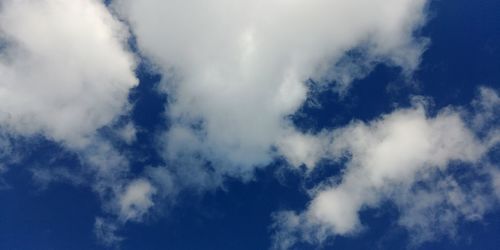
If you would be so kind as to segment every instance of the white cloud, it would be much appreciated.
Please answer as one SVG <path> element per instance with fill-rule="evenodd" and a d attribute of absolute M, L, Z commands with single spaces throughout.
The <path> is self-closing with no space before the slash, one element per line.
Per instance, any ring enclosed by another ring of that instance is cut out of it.
<path fill-rule="evenodd" d="M 133 71 L 135 66 L 134 56 L 125 49 L 128 35 L 126 27 L 112 16 L 100 0 L 78 0 L 68 1 L 58 0 L 22 1 L 6 0 L 0 3 L 0 126 L 14 133 L 29 135 L 40 133 L 51 139 L 65 143 L 71 146 L 80 146 L 85 145 L 98 128 L 108 124 L 126 108 L 129 89 L 138 83 Z"/>
<path fill-rule="evenodd" d="M 375 205 L 380 199 L 380 194 L 389 187 L 413 182 L 417 173 L 431 167 L 446 168 L 449 162 L 453 160 L 469 162 L 475 162 L 484 154 L 484 148 L 464 125 L 458 114 L 448 111 L 444 111 L 434 118 L 427 118 L 424 111 L 420 106 L 414 109 L 398 111 L 371 124 L 355 123 L 334 133 L 332 152 L 334 157 L 350 156 L 346 171 L 340 184 L 334 188 L 319 192 L 310 205 L 308 214 L 313 219 L 331 226 L 334 232 L 341 234 L 352 232 L 359 226 L 359 222 L 357 213 L 365 206 Z"/>
<path fill-rule="evenodd" d="M 129 90 L 139 84 L 134 72 L 136 64 L 135 55 L 128 50 L 129 31 L 127 26 L 110 13 L 102 0 L 2 0 L 0 4 L 0 133 L 31 138 L 41 135 L 65 146 L 66 154 L 75 154 L 83 167 L 53 166 L 31 166 L 34 179 L 43 186 L 55 181 L 68 181 L 76 185 L 88 185 L 99 195 L 105 211 L 124 220 L 139 220 L 152 204 L 151 196 L 156 190 L 143 179 L 130 182 L 128 174 L 129 166 L 127 156 L 118 151 L 111 142 L 97 134 L 97 130 L 105 126 L 112 125 L 118 118 L 129 110 L 128 96 Z M 116 221 L 107 223 L 96 220 L 96 234 L 106 242 L 119 240 L 114 233 L 121 224 Z M 116 130 L 116 136 L 131 144 L 135 138 L 135 129 L 132 124 L 128 124 Z M 0 146 L 5 153 L 9 148 L 2 144 Z"/>
<path fill-rule="evenodd" d="M 358 212 L 370 208 L 376 208 L 382 203 L 388 200 L 397 205 L 400 215 L 399 224 L 413 233 L 412 239 L 415 244 L 432 239 L 439 234 L 453 234 L 454 226 L 459 219 L 478 220 L 495 202 L 491 194 L 497 179 L 494 175 L 494 183 L 475 180 L 467 184 L 457 182 L 451 175 L 446 174 L 451 163 L 464 163 L 470 166 L 468 172 L 485 176 L 489 167 L 485 162 L 486 155 L 493 145 L 489 137 L 478 138 L 476 131 L 467 125 L 463 118 L 464 114 L 457 109 L 445 108 L 432 118 L 426 115 L 425 104 L 416 101 L 413 107 L 394 111 L 369 123 L 353 122 L 346 127 L 320 133 L 313 139 L 308 139 L 309 145 L 299 145 L 297 150 L 289 150 L 285 154 L 289 161 L 301 163 L 314 162 L 326 158 L 339 161 L 347 160 L 345 168 L 338 183 L 323 183 L 314 190 L 312 200 L 305 211 L 301 213 L 285 212 L 277 217 L 276 248 L 286 249 L 299 240 L 311 242 L 320 242 L 329 237 L 337 235 L 352 235 L 364 228 Z M 317 139 L 325 146 L 317 150 L 310 149 L 318 144 Z M 420 187 L 417 182 L 425 183 L 429 188 Z M 316 155 L 312 160 L 310 155 Z"/>
<path fill-rule="evenodd" d="M 291 126 L 285 122 L 287 115 L 293 114 L 306 100 L 309 88 L 304 82 L 311 78 L 322 84 L 327 80 L 338 80 L 345 88 L 349 80 L 365 75 L 372 63 L 383 62 L 400 66 L 408 73 L 417 67 L 425 42 L 413 35 L 425 20 L 426 0 L 331 1 L 323 0 L 251 0 L 234 1 L 222 0 L 198 1 L 116 0 L 113 5 L 123 17 L 130 22 L 141 52 L 157 64 L 165 77 L 164 86 L 171 100 L 168 107 L 168 115 L 174 126 L 166 135 L 167 161 L 179 161 L 177 153 L 187 148 L 193 152 L 189 159 L 196 157 L 211 162 L 217 173 L 249 178 L 254 167 L 267 165 L 274 158 L 273 145 L 288 145 L 286 137 Z M 346 59 L 346 52 L 360 48 L 366 63 L 363 67 Z"/>
<path fill-rule="evenodd" d="M 119 199 L 120 209 L 120 214 L 125 221 L 130 220 L 141 220 L 142 218 L 154 204 L 152 200 L 152 196 L 156 193 L 156 189 L 150 184 L 150 182 L 144 179 L 139 179 L 129 183 L 126 187 L 124 191 Z"/>

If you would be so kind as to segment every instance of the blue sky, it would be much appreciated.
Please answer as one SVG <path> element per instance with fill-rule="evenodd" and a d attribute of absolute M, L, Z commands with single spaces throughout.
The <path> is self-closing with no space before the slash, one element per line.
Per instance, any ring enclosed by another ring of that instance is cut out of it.
<path fill-rule="evenodd" d="M 500 67 L 500 2 L 492 0 L 388 1 L 236 1 L 176 1 L 134 0 L 17 1 L 7 0 L 0 4 L 0 241 L 0 249 L 413 249 L 498 249 L 500 229 L 499 109 Z"/>

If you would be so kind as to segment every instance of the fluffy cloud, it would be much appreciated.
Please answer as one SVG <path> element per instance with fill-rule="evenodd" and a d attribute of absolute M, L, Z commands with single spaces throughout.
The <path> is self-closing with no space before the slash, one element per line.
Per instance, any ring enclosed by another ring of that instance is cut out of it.
<path fill-rule="evenodd" d="M 77 185 L 88 185 L 100 196 L 106 211 L 124 220 L 139 220 L 150 205 L 149 199 L 155 189 L 145 180 L 128 182 L 128 160 L 116 149 L 112 143 L 99 135 L 96 131 L 105 126 L 112 125 L 117 118 L 128 111 L 128 91 L 139 83 L 134 72 L 136 64 L 135 55 L 128 50 L 129 31 L 127 26 L 117 19 L 100 0 L 5 0 L 0 2 L 0 132 L 2 136 L 0 142 L 2 163 L 6 163 L 4 153 L 11 158 L 17 153 L 11 149 L 8 138 L 15 136 L 34 138 L 41 135 L 64 146 L 63 151 L 67 154 L 76 156 L 75 166 L 80 162 L 81 168 L 74 167 L 70 169 L 57 166 L 32 166 L 33 178 L 43 186 L 53 181 L 67 181 Z M 115 240 L 119 239 L 111 237 L 119 224 L 115 222 L 106 224 L 102 221 L 96 221 L 96 233 L 108 235 L 108 239 Z M 115 133 L 127 143 L 132 143 L 135 138 L 135 127 L 129 122 Z M 1 166 L 0 170 L 4 171 L 5 167 Z"/>
<path fill-rule="evenodd" d="M 130 24 L 135 35 L 141 52 L 153 61 L 165 76 L 164 87 L 170 98 L 168 112 L 173 128 L 164 135 L 167 160 L 179 162 L 183 165 L 192 165 L 195 158 L 211 163 L 216 173 L 248 177 L 255 166 L 263 166 L 269 163 L 275 155 L 272 147 L 286 144 L 279 141 L 289 133 L 290 126 L 286 121 L 287 115 L 293 114 L 306 100 L 310 86 L 305 83 L 308 79 L 314 79 L 320 85 L 325 85 L 327 81 L 335 81 L 340 85 L 347 86 L 350 80 L 364 75 L 378 61 L 400 66 L 406 73 L 416 68 L 425 43 L 424 39 L 413 37 L 414 32 L 425 20 L 426 0 L 333 1 L 321 0 L 283 1 L 279 0 L 235 1 L 221 0 L 199 1 L 116 0 L 113 6 Z M 359 63 L 345 53 L 355 50 L 362 50 L 363 63 Z M 199 180 L 204 183 L 214 177 L 208 176 Z"/>
<path fill-rule="evenodd" d="M 128 34 L 126 27 L 112 16 L 100 0 L 77 0 L 73 1 L 51 0 L 32 1 L 28 0 L 4 0 L 0 6 L 0 126 L 8 131 L 23 135 L 44 134 L 47 138 L 66 143 L 71 146 L 84 146 L 97 129 L 112 122 L 126 107 L 129 89 L 135 86 L 138 82 L 134 74 L 135 59 L 126 49 Z"/>
<path fill-rule="evenodd" d="M 375 205 L 380 200 L 379 195 L 389 185 L 397 185 L 409 183 L 415 180 L 415 175 L 429 167 L 446 168 L 450 161 L 454 160 L 474 163 L 484 154 L 484 148 L 464 125 L 457 114 L 445 111 L 434 118 L 427 119 L 422 108 L 399 111 L 371 124 L 355 123 L 339 131 L 333 136 L 332 152 L 334 157 L 341 157 L 347 154 L 350 156 L 346 171 L 340 184 L 334 188 L 318 193 L 310 205 L 309 216 L 319 222 L 331 225 L 333 231 L 339 234 L 345 234 L 354 231 L 359 224 L 358 213 L 361 208 L 365 206 Z"/>
<path fill-rule="evenodd" d="M 484 158 L 493 145 L 490 133 L 480 139 L 476 131 L 464 121 L 465 114 L 453 108 L 445 108 L 433 117 L 426 115 L 425 104 L 418 100 L 412 108 L 396 110 L 369 123 L 353 122 L 347 126 L 333 131 L 326 131 L 316 135 L 303 135 L 294 140 L 295 149 L 286 151 L 285 156 L 294 164 L 311 164 L 323 158 L 346 162 L 340 181 L 319 185 L 313 193 L 313 198 L 305 212 L 298 214 L 288 211 L 277 216 L 277 226 L 280 230 L 275 237 L 276 247 L 286 249 L 299 239 L 311 242 L 320 242 L 333 235 L 351 235 L 362 229 L 359 212 L 368 208 L 377 208 L 383 201 L 391 200 L 398 206 L 401 216 L 398 224 L 417 234 L 414 238 L 415 243 L 432 239 L 438 233 L 446 234 L 453 231 L 453 226 L 460 217 L 469 220 L 479 220 L 495 201 L 491 195 L 498 181 L 497 175 L 489 176 L 486 169 L 490 168 Z M 471 166 L 468 171 L 489 180 L 493 177 L 493 182 L 474 180 L 465 184 L 457 182 L 447 170 L 454 163 L 461 163 Z M 476 103 L 489 103 L 498 97 L 494 90 L 482 88 L 481 97 Z M 425 183 L 427 187 L 418 186 L 416 182 Z M 476 118 L 485 114 L 477 113 Z"/>

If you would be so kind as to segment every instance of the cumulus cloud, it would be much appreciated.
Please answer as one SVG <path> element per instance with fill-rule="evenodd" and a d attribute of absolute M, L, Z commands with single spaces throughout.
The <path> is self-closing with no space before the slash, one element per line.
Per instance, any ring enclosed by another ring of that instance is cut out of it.
<path fill-rule="evenodd" d="M 415 234 L 414 243 L 430 240 L 439 233 L 443 234 L 452 233 L 457 219 L 479 220 L 495 201 L 491 195 L 497 183 L 496 175 L 493 175 L 493 183 L 474 180 L 465 187 L 446 171 L 454 164 L 466 164 L 470 173 L 481 175 L 487 180 L 491 179 L 487 174 L 489 166 L 485 157 L 493 145 L 490 137 L 479 138 L 475 129 L 464 120 L 466 115 L 458 109 L 446 108 L 434 116 L 427 115 L 424 102 L 418 101 L 410 108 L 397 110 L 368 123 L 355 121 L 345 127 L 330 131 L 323 132 L 318 135 L 307 135 L 308 140 L 298 139 L 296 149 L 285 152 L 285 156 L 292 162 L 308 164 L 326 158 L 338 161 L 347 161 L 339 182 L 321 184 L 314 191 L 312 200 L 305 211 L 299 214 L 292 212 L 283 212 L 276 217 L 278 232 L 275 238 L 276 248 L 285 249 L 294 244 L 297 239 L 312 242 L 321 242 L 329 237 L 337 235 L 352 235 L 364 228 L 358 214 L 363 210 L 377 207 L 382 203 L 389 200 L 398 206 L 400 213 L 399 224 Z M 490 102 L 496 94 L 493 90 L 482 88 L 479 103 Z M 314 150 L 319 141 L 323 141 L 319 150 Z M 428 187 L 418 186 L 424 182 Z"/>
<path fill-rule="evenodd" d="M 201 164 L 208 162 L 222 175 L 241 176 L 248 179 L 255 167 L 267 165 L 275 155 L 273 148 L 277 145 L 287 145 L 286 136 L 291 126 L 286 121 L 287 116 L 294 113 L 306 100 L 311 86 L 306 85 L 307 79 L 315 79 L 319 85 L 326 85 L 329 80 L 347 87 L 350 80 L 361 76 L 371 69 L 370 65 L 381 62 L 399 66 L 406 72 L 410 72 L 417 67 L 426 41 L 413 35 L 424 22 L 427 0 L 336 1 L 316 0 L 283 1 L 279 0 L 235 1 L 220 0 L 198 1 L 115 0 L 113 6 L 130 24 L 136 37 L 140 51 L 154 62 L 165 76 L 164 87 L 170 98 L 167 112 L 173 128 L 164 135 L 166 161 L 176 161 L 183 165 L 193 165 L 192 158 L 198 158 Z M 362 51 L 363 65 L 350 58 L 347 53 L 354 50 Z M 204 183 L 219 177 L 207 176 L 198 180 Z M 189 159 L 189 163 L 182 163 L 183 159 Z M 279 142 L 284 137 L 285 142 Z"/>
<path fill-rule="evenodd" d="M 118 118 L 129 110 L 128 91 L 139 83 L 135 75 L 136 57 L 128 50 L 129 29 L 111 13 L 102 0 L 2 0 L 0 4 L 0 132 L 2 136 L 0 143 L 2 163 L 7 163 L 3 158 L 4 153 L 11 157 L 15 155 L 4 138 L 16 136 L 37 140 L 39 135 L 63 145 L 62 151 L 76 157 L 75 165 L 81 164 L 82 168 L 63 166 L 32 166 L 33 177 L 42 187 L 54 181 L 67 181 L 77 185 L 89 185 L 100 197 L 106 211 L 125 220 L 139 220 L 147 208 L 152 205 L 150 198 L 155 189 L 144 180 L 129 182 L 129 165 L 128 160 L 112 143 L 97 132 L 100 128 L 113 125 Z M 135 127 L 131 122 L 116 130 L 116 136 L 129 144 L 135 140 Z M 98 220 L 96 222 L 97 234 L 107 236 L 120 224 L 109 225 Z M 4 171 L 5 167 L 1 165 L 0 170 Z"/>
<path fill-rule="evenodd" d="M 135 60 L 133 55 L 126 50 L 128 34 L 127 28 L 110 13 L 101 1 L 93 0 L 78 0 L 72 1 L 50 0 L 33 1 L 27 0 L 4 0 L 0 5 L 0 124 L 3 129 L 23 135 L 42 134 L 48 138 L 74 146 L 81 146 L 87 143 L 97 129 L 112 122 L 126 108 L 129 89 L 135 86 L 138 82 L 134 74 Z"/>

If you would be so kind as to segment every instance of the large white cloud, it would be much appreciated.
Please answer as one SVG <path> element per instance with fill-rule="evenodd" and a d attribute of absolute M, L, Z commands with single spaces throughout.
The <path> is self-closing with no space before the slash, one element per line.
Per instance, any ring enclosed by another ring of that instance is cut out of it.
<path fill-rule="evenodd" d="M 173 128 L 165 135 L 167 160 L 189 159 L 192 166 L 194 157 L 212 162 L 215 170 L 225 174 L 247 176 L 255 166 L 268 164 L 274 155 L 272 148 L 288 133 L 290 125 L 286 121 L 286 116 L 294 113 L 306 100 L 309 88 L 305 82 L 309 79 L 315 79 L 318 84 L 324 84 L 328 80 L 338 80 L 339 86 L 354 78 L 362 76 L 372 63 L 383 62 L 401 66 L 406 72 L 416 68 L 425 43 L 423 39 L 415 38 L 413 34 L 425 20 L 426 0 L 331 1 L 323 0 L 296 0 L 292 1 L 272 0 L 244 0 L 240 1 L 218 0 L 200 1 L 118 0 L 113 2 L 115 8 L 129 22 L 136 37 L 141 52 L 157 64 L 166 78 L 164 86 L 170 97 L 168 112 Z M 361 48 L 364 62 L 359 64 L 346 58 L 346 52 Z"/>
<path fill-rule="evenodd" d="M 8 139 L 23 136 L 30 138 L 40 135 L 63 145 L 68 154 L 75 153 L 83 169 L 52 166 L 31 166 L 34 179 L 42 185 L 55 181 L 68 181 L 74 184 L 90 186 L 101 198 L 105 211 L 117 216 L 121 221 L 138 220 L 149 207 L 148 196 L 154 189 L 145 181 L 133 181 L 129 183 L 129 164 L 127 158 L 114 147 L 112 143 L 99 135 L 98 129 L 113 124 L 116 119 L 127 112 L 129 108 L 128 98 L 129 90 L 139 83 L 135 75 L 136 57 L 128 49 L 129 29 L 111 13 L 102 0 L 1 0 L 0 5 L 0 148 L 1 153 L 0 175 L 6 168 L 1 164 L 8 163 L 5 159 L 7 154 L 9 162 L 18 154 L 23 154 L 12 149 Z M 115 133 L 127 143 L 132 143 L 135 136 L 135 129 L 130 122 Z M 115 228 L 113 226 L 96 223 L 96 228 Z M 108 239 L 113 239 L 110 233 Z"/>
<path fill-rule="evenodd" d="M 0 127 L 22 135 L 29 135 L 40 133 L 51 139 L 73 146 L 83 146 L 97 129 L 109 123 L 126 108 L 129 89 L 135 86 L 138 82 L 134 74 L 135 60 L 133 55 L 126 50 L 128 32 L 125 26 L 114 17 L 110 13 L 102 2 L 97 0 L 74 0 L 70 1 L 58 0 L 5 0 L 0 3 Z"/>

